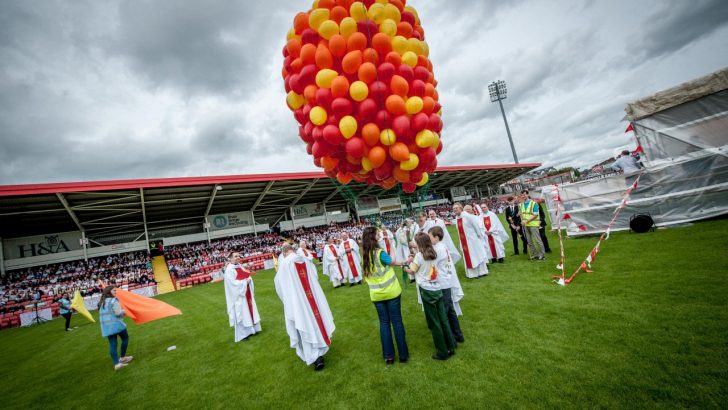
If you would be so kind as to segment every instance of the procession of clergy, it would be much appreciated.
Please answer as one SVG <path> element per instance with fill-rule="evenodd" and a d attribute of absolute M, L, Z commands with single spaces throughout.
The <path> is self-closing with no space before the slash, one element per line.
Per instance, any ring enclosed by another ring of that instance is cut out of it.
<path fill-rule="evenodd" d="M 446 228 L 445 223 L 434 211 L 419 214 L 416 224 L 407 219 L 394 234 L 384 226 L 378 228 L 377 235 L 378 245 L 391 259 L 390 266 L 406 266 L 410 281 L 414 282 L 413 272 L 418 270 L 414 263 L 417 246 L 414 239 L 419 232 L 428 233 L 433 227 L 441 227 L 443 234 L 442 243 L 445 247 L 448 261 L 446 272 L 441 272 L 450 286 L 451 304 L 454 310 L 449 319 L 455 339 L 464 342 L 456 317 L 463 314 L 458 303 L 464 295 L 455 270 L 455 263 L 463 256 L 467 278 L 478 278 L 488 275 L 487 262 L 504 262 L 505 254 L 504 242 L 510 238 L 495 214 L 486 207 L 456 204 L 452 207 L 457 217 L 452 222 L 456 226 L 460 241 L 460 251 L 456 248 Z M 316 371 L 324 368 L 324 356 L 328 350 L 335 327 L 331 310 L 319 283 L 317 269 L 313 262 L 315 256 L 307 247 L 306 241 L 302 241 L 296 249 L 291 244 L 283 243 L 274 280 L 276 292 L 283 303 L 286 329 L 290 339 L 290 346 L 307 365 L 312 365 Z M 261 331 L 260 316 L 255 302 L 253 282 L 250 271 L 240 264 L 240 254 L 234 251 L 224 272 L 224 286 L 230 325 L 235 330 L 235 343 Z M 334 288 L 359 285 L 365 281 L 359 244 L 344 232 L 338 240 L 329 237 L 322 256 L 323 272 L 330 280 Z M 378 288 L 382 285 L 371 280 L 370 287 Z M 418 301 L 422 305 L 422 299 L 418 291 Z M 434 283 L 435 277 L 426 278 Z M 404 362 L 402 354 L 400 350 L 400 361 Z M 428 288 L 424 282 L 420 287 Z"/>

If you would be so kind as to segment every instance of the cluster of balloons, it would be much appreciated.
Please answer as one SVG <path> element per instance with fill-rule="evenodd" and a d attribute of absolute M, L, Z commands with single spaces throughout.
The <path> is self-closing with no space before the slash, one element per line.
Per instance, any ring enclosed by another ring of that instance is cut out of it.
<path fill-rule="evenodd" d="M 436 156 L 443 150 L 440 135 L 443 126 L 429 50 L 416 10 L 406 4 L 406 0 L 314 0 L 311 11 L 296 14 L 283 51 L 284 59 L 282 74 L 284 79 L 288 105 L 300 125 L 299 133 L 316 165 L 323 168 L 326 174 L 344 184 L 352 180 L 389 189 L 401 182 L 404 192 L 412 192 L 419 186 L 425 185 L 437 165 Z"/>

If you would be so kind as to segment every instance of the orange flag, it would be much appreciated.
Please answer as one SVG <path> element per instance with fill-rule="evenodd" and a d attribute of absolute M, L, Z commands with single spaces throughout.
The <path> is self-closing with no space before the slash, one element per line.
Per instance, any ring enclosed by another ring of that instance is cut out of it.
<path fill-rule="evenodd" d="M 179 309 L 163 302 L 127 291 L 117 288 L 116 291 L 116 297 L 119 301 L 126 315 L 132 319 L 136 324 L 140 324 L 174 315 L 181 315 L 182 313 Z"/>

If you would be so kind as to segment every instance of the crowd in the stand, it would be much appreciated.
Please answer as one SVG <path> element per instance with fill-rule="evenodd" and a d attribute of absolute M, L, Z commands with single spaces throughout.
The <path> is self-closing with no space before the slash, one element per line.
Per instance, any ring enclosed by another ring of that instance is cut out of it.
<path fill-rule="evenodd" d="M 124 282 L 131 284 L 145 284 L 154 282 L 149 259 L 146 252 L 141 251 L 95 258 L 84 261 L 76 261 L 40 266 L 18 270 L 8 271 L 0 283 L 0 311 L 4 312 L 23 309 L 25 303 L 31 303 L 46 296 L 51 296 L 55 299 L 59 298 L 65 293 L 71 293 L 78 289 L 83 297 L 102 292 L 98 280 L 108 284 L 120 284 Z M 8 309 L 9 304 L 17 305 Z"/>

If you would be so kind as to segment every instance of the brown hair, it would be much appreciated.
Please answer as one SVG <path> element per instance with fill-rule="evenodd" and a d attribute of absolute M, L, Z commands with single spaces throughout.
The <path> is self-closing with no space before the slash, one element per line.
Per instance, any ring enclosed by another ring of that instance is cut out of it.
<path fill-rule="evenodd" d="M 441 227 L 437 226 L 433 226 L 435 227 L 430 228 L 428 232 L 428 233 L 442 241 L 444 237 L 444 233 Z"/>
<path fill-rule="evenodd" d="M 434 249 L 431 241 L 428 235 L 423 232 L 419 232 L 415 237 L 415 241 L 417 245 L 425 260 L 435 260 L 437 257 L 436 251 Z"/>
<path fill-rule="evenodd" d="M 98 303 L 98 309 L 99 309 L 103 308 L 104 304 L 107 299 L 114 298 L 113 294 L 112 296 L 112 290 L 117 287 L 113 285 L 108 285 L 102 290 L 102 294 Z"/>
<path fill-rule="evenodd" d="M 367 277 L 371 275 L 374 267 L 374 260 L 376 257 L 376 251 L 379 247 L 376 237 L 377 228 L 370 226 L 364 229 L 362 235 L 362 261 L 364 276 Z"/>

